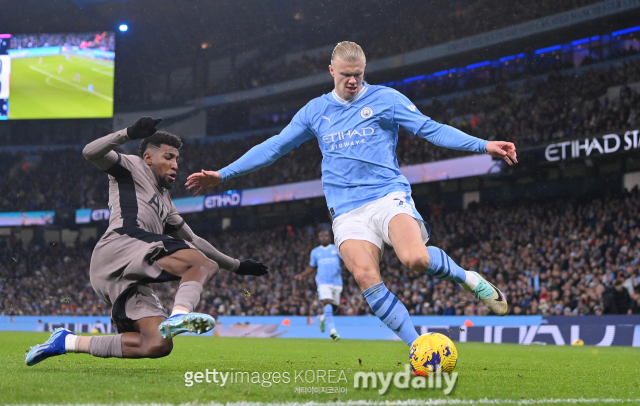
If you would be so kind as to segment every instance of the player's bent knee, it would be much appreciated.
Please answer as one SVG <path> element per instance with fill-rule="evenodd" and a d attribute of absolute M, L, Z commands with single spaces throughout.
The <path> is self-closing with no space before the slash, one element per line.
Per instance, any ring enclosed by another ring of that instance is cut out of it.
<path fill-rule="evenodd" d="M 208 261 L 200 266 L 201 271 L 206 275 L 207 281 L 212 279 L 213 278 L 218 274 L 219 270 L 219 266 L 215 262 L 208 260 Z"/>
<path fill-rule="evenodd" d="M 406 254 L 399 258 L 404 265 L 414 271 L 419 272 L 424 272 L 428 267 L 430 263 L 430 259 L 428 253 L 425 248 L 424 252 L 411 252 Z"/>
<path fill-rule="evenodd" d="M 150 341 L 147 345 L 147 358 L 159 358 L 167 356 L 172 352 L 173 346 L 173 341 L 169 339 L 157 339 Z"/>
<path fill-rule="evenodd" d="M 378 274 L 375 269 L 362 268 L 356 267 L 352 272 L 356 281 L 361 288 L 365 289 L 377 283 L 378 283 L 379 278 Z"/>

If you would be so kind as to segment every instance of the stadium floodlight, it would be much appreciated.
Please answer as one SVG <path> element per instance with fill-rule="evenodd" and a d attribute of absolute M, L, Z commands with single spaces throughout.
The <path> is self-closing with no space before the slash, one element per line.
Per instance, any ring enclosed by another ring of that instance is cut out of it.
<path fill-rule="evenodd" d="M 128 29 L 128 25 L 126 24 L 122 24 L 119 26 L 119 30 L 122 32 L 126 32 Z"/>

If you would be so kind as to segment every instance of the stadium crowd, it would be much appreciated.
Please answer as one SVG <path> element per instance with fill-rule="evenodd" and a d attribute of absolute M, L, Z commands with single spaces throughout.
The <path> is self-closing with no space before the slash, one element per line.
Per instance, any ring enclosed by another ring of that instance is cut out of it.
<path fill-rule="evenodd" d="M 490 205 L 473 206 L 464 211 L 448 211 L 440 205 L 431 206 L 427 219 L 433 231 L 432 244 L 444 249 L 464 268 L 482 273 L 502 289 L 511 303 L 511 314 L 565 315 L 640 314 L 640 192 L 617 196 L 602 196 L 571 202 L 564 200 L 522 203 L 500 208 Z M 240 258 L 255 258 L 270 266 L 270 275 L 262 278 L 242 277 L 222 271 L 205 289 L 197 310 L 218 315 L 314 315 L 320 310 L 314 278 L 298 282 L 292 277 L 306 269 L 311 249 L 318 245 L 315 228 L 284 225 L 280 228 L 257 231 L 234 232 L 232 228 L 221 234 L 207 237 L 209 241 L 224 252 Z M 13 236 L 0 239 L 0 310 L 1 314 L 31 315 L 59 314 L 108 315 L 109 310 L 93 291 L 89 279 L 89 262 L 94 241 L 70 246 L 51 244 L 35 239 L 27 246 Z M 387 249 L 381 262 L 381 271 L 387 287 L 416 315 L 483 315 L 489 312 L 485 306 L 454 284 L 413 272 L 401 265 L 391 249 Z M 345 268 L 343 272 L 344 287 L 339 315 L 367 315 L 370 310 L 354 280 Z M 177 287 L 176 283 L 153 285 L 167 307 L 172 306 Z"/>
<path fill-rule="evenodd" d="M 340 5 L 348 16 L 358 15 L 361 19 L 355 26 L 349 21 L 341 22 L 338 16 L 329 23 L 332 36 L 356 41 L 363 47 L 370 61 L 443 43 L 505 27 L 595 3 L 600 0 L 546 0 L 533 2 L 521 1 L 510 2 L 507 6 L 499 0 L 463 0 L 434 6 L 433 2 L 391 2 L 359 3 Z M 300 24 L 291 24 L 263 37 L 268 38 L 258 56 L 241 66 L 244 75 L 232 75 L 216 83 L 210 90 L 216 94 L 258 87 L 326 71 L 330 56 L 321 52 L 314 56 L 302 55 L 300 59 L 286 60 L 281 52 L 294 42 L 299 41 L 306 42 L 296 44 L 297 48 L 306 49 L 326 45 L 323 30 L 310 33 L 302 15 Z M 366 29 L 357 31 L 358 23 L 366 24 Z M 398 21 L 402 21 L 403 30 L 395 29 Z"/>
<path fill-rule="evenodd" d="M 58 34 L 19 34 L 11 37 L 10 45 L 10 49 L 18 49 L 42 47 L 57 46 L 78 46 L 81 48 L 99 48 L 103 50 L 115 52 L 115 34 L 103 32 L 101 33 L 80 33 Z"/>
<path fill-rule="evenodd" d="M 544 143 L 559 139 L 636 128 L 639 122 L 640 100 L 638 93 L 626 84 L 640 81 L 640 61 L 629 61 L 618 65 L 612 65 L 607 69 L 589 69 L 574 75 L 549 74 L 545 80 L 538 81 L 533 79 L 518 82 L 512 86 L 498 85 L 493 90 L 444 101 L 433 100 L 431 104 L 420 106 L 422 112 L 441 122 L 449 124 L 481 139 L 513 141 L 520 148 Z M 0 180 L 0 211 L 47 210 L 61 208 L 105 207 L 108 200 L 106 177 L 84 160 L 78 148 L 37 153 L 39 159 L 26 161 L 34 156 L 8 155 L 3 165 L 10 176 Z M 239 190 L 316 179 L 320 179 L 322 155 L 314 141 L 308 141 L 268 168 L 224 183 L 211 192 L 219 192 L 230 189 Z M 271 133 L 202 145 L 199 141 L 185 144 L 181 152 L 181 162 L 177 186 L 172 192 L 173 198 L 188 196 L 188 191 L 181 186 L 189 174 L 203 169 L 218 169 L 234 161 L 252 147 L 267 138 Z M 464 152 L 429 146 L 423 139 L 401 130 L 397 147 L 398 163 L 403 166 L 463 156 Z M 414 101 L 426 96 L 417 82 L 414 88 L 406 89 Z M 625 84 L 619 92 L 619 97 L 610 100 L 605 97 L 608 87 Z M 39 170 L 38 162 L 47 162 L 47 171 Z"/>

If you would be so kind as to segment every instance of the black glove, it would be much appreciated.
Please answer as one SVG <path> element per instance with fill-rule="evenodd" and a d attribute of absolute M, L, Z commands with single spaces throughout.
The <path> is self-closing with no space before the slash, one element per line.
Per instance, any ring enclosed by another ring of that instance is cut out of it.
<path fill-rule="evenodd" d="M 127 128 L 127 133 L 128 137 L 132 140 L 136 140 L 149 137 L 156 133 L 157 130 L 156 127 L 162 120 L 161 118 L 155 119 L 148 117 L 141 117 L 132 125 Z"/>
<path fill-rule="evenodd" d="M 268 274 L 268 267 L 260 262 L 250 259 L 241 261 L 239 266 L 235 273 L 239 275 L 243 275 L 262 276 Z"/>

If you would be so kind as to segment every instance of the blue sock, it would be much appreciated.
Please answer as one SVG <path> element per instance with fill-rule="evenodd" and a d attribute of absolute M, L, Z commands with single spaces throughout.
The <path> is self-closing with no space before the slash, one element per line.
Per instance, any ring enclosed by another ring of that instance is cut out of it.
<path fill-rule="evenodd" d="M 328 304 L 324 306 L 324 316 L 326 325 L 329 329 L 330 332 L 334 332 L 332 331 L 335 330 L 335 327 L 333 315 L 333 306 L 330 304 Z"/>
<path fill-rule="evenodd" d="M 383 281 L 370 287 L 363 292 L 363 296 L 367 301 L 373 311 L 384 324 L 403 340 L 409 347 L 419 336 L 410 318 L 408 311 L 402 302 L 386 288 Z"/>
<path fill-rule="evenodd" d="M 465 270 L 460 267 L 440 248 L 433 246 L 429 246 L 427 247 L 430 258 L 430 264 L 426 271 L 429 275 L 448 281 L 452 280 L 460 284 L 466 282 L 466 275 Z"/>

